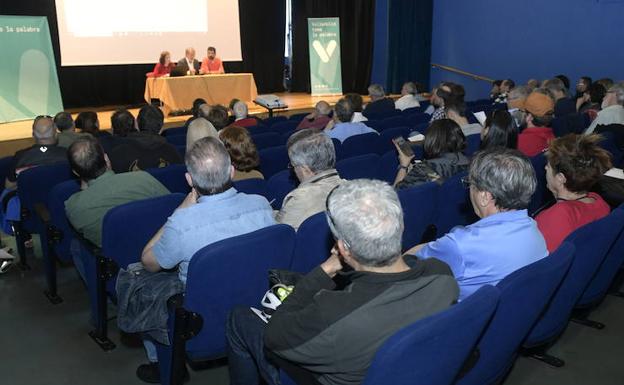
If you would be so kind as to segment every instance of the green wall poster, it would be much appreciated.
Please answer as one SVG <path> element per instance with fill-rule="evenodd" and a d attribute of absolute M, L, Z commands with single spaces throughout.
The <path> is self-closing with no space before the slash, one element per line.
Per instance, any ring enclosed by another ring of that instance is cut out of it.
<path fill-rule="evenodd" d="M 308 18 L 308 28 L 310 69 L 311 91 L 312 95 L 342 94 L 341 58 L 340 57 L 340 27 L 339 18 Z"/>
<path fill-rule="evenodd" d="M 0 123 L 31 119 L 38 115 L 53 115 L 63 109 L 61 96 L 47 19 L 43 17 L 19 16 L 6 16 L 0 15 L 0 45 L 3 55 L 3 62 L 0 68 Z"/>

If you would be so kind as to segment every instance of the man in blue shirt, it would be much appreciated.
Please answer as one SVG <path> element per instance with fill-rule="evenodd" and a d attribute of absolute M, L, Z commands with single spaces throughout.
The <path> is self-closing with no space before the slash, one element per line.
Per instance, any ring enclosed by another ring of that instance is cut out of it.
<path fill-rule="evenodd" d="M 208 245 L 221 240 L 251 232 L 274 224 L 273 211 L 266 198 L 258 195 L 249 195 L 237 192 L 232 186 L 234 171 L 229 154 L 222 143 L 217 138 L 207 137 L 197 141 L 186 153 L 185 160 L 188 171 L 186 178 L 192 190 L 163 226 L 144 248 L 141 260 L 146 270 L 153 272 L 178 266 L 179 279 L 185 284 L 189 262 L 197 251 Z M 147 382 L 160 382 L 155 346 L 147 339 L 144 343 L 151 364 L 141 365 L 137 370 L 137 376 Z"/>
<path fill-rule="evenodd" d="M 354 109 L 350 102 L 346 98 L 342 98 L 335 104 L 334 111 L 333 126 L 331 126 L 331 121 L 325 132 L 331 138 L 336 138 L 342 142 L 346 139 L 352 136 L 369 133 L 373 133 L 378 134 L 378 132 L 361 122 L 351 122 L 354 113 Z"/>
<path fill-rule="evenodd" d="M 460 286 L 460 300 L 463 300 L 482 286 L 487 284 L 494 285 L 511 273 L 548 255 L 545 242 L 534 220 L 528 216 L 526 209 L 537 184 L 534 170 L 529 160 L 516 150 L 502 149 L 496 149 L 478 153 L 472 160 L 469 177 L 466 181 L 470 186 L 470 199 L 475 213 L 482 219 L 471 225 L 464 227 L 456 227 L 444 236 L 433 242 L 415 247 L 407 252 L 423 258 L 435 257 L 447 263 L 451 268 Z"/>

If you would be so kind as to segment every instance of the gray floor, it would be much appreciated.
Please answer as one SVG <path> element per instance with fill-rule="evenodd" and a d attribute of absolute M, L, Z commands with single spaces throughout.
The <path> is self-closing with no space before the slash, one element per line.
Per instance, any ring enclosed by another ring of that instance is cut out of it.
<path fill-rule="evenodd" d="M 110 335 L 118 348 L 107 353 L 100 350 L 88 336 L 88 304 L 86 292 L 72 267 L 62 268 L 59 273 L 59 292 L 65 301 L 58 305 L 51 305 L 43 295 L 44 282 L 40 260 L 33 260 L 31 271 L 23 272 L 15 268 L 0 277 L 0 383 L 10 385 L 31 384 L 35 385 L 102 384 L 143 384 L 134 376 L 135 368 L 145 360 L 142 347 L 123 345 L 114 322 L 110 322 L 111 328 Z M 609 296 L 591 318 L 608 324 L 604 330 L 599 331 L 572 324 L 551 352 L 565 360 L 567 364 L 564 368 L 554 369 L 527 358 L 519 358 L 505 385 L 550 385 L 554 384 L 579 385 L 595 384 L 606 385 L 623 385 L 624 379 L 624 299 Z M 204 384 L 219 385 L 228 383 L 227 367 L 220 367 L 199 371 L 191 371 L 191 384 Z M 8 243 L 7 237 L 3 235 L 3 240 Z"/>

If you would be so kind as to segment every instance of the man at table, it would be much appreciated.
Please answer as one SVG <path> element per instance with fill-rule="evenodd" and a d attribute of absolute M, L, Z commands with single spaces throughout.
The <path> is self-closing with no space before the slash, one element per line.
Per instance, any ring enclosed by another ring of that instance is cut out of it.
<path fill-rule="evenodd" d="M 200 65 L 199 61 L 195 59 L 195 53 L 196 53 L 194 48 L 187 48 L 185 51 L 185 57 L 179 60 L 176 67 L 178 72 L 183 73 L 190 75 L 196 75 L 200 69 Z"/>
<path fill-rule="evenodd" d="M 207 56 L 202 61 L 200 70 L 200 74 L 223 74 L 225 71 L 221 59 L 216 57 L 216 47 L 207 47 Z"/>

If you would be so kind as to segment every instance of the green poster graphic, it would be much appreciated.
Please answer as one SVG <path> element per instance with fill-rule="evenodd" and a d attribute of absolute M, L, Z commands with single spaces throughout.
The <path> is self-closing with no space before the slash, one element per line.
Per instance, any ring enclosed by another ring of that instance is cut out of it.
<path fill-rule="evenodd" d="M 311 91 L 312 95 L 342 94 L 341 62 L 340 53 L 340 29 L 339 18 L 308 18 L 309 55 L 310 59 L 310 69 Z"/>
<path fill-rule="evenodd" d="M 15 16 L 0 16 L 0 46 L 2 50 L 4 59 L 0 69 L 0 123 L 31 119 L 38 115 L 53 115 L 63 109 L 61 96 L 47 20 L 45 17 Z"/>

